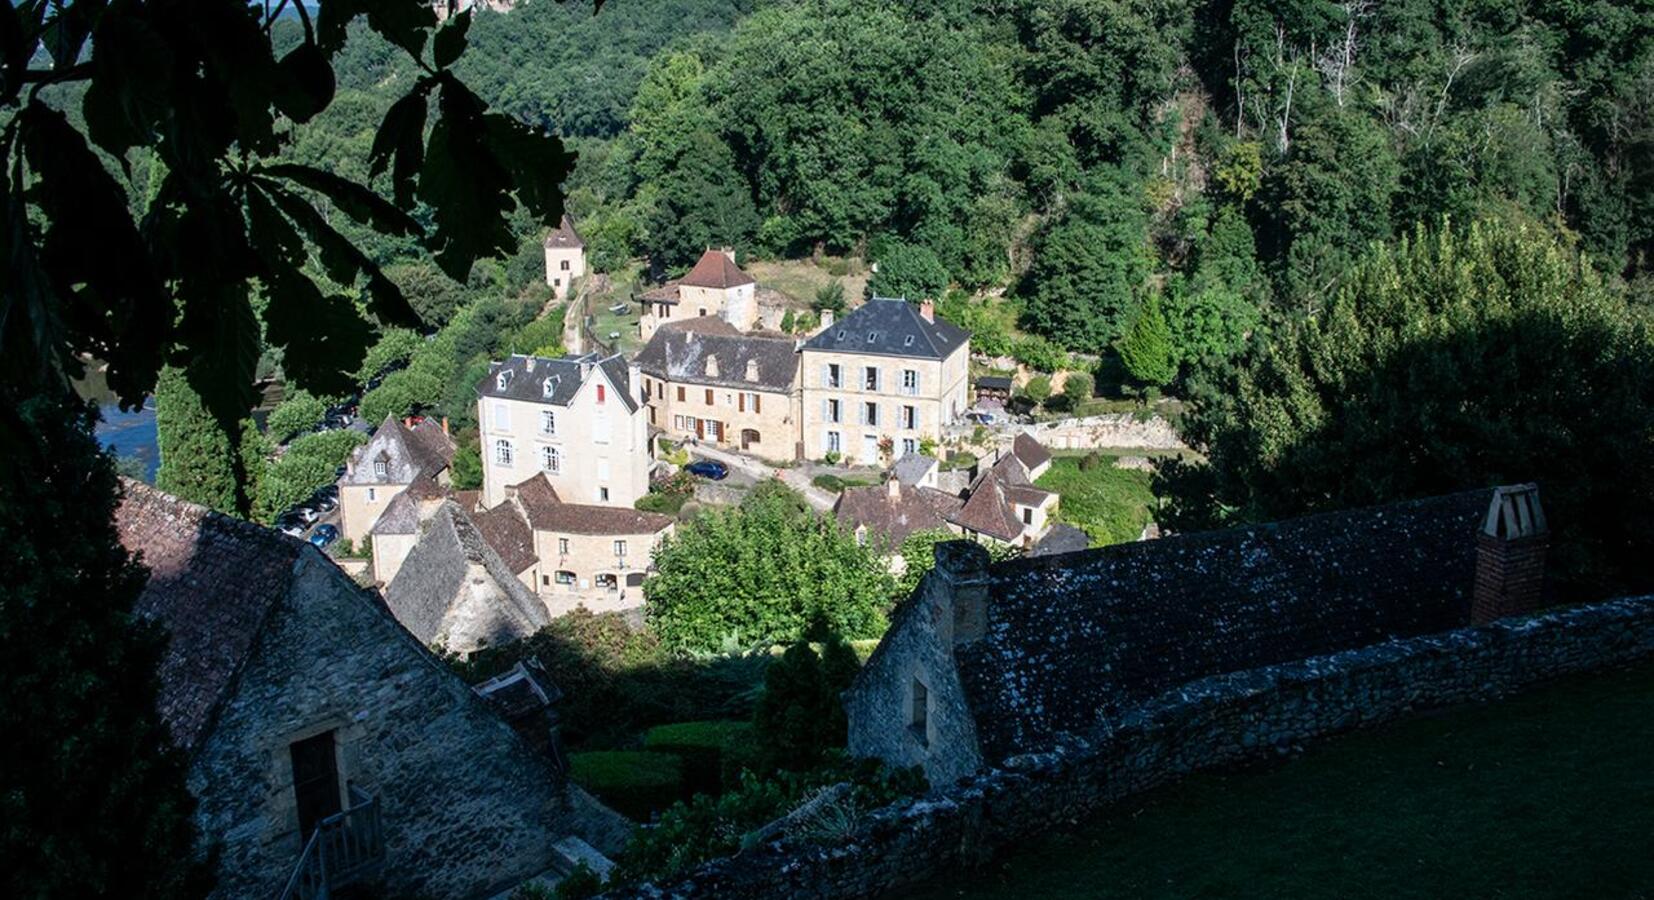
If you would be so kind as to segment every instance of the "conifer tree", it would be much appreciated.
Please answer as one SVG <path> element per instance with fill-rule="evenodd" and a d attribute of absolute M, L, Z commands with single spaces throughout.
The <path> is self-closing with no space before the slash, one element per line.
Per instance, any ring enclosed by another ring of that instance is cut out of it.
<path fill-rule="evenodd" d="M 1144 385 L 1159 387 L 1168 383 L 1176 376 L 1176 357 L 1170 330 L 1157 298 L 1151 297 L 1143 303 L 1130 329 L 1118 344 L 1118 351 L 1128 373 L 1136 380 Z"/>

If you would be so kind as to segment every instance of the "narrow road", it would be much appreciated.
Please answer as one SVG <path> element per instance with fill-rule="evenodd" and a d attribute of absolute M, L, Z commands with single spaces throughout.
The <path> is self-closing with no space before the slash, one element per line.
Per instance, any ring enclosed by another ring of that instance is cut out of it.
<path fill-rule="evenodd" d="M 835 496 L 813 485 L 805 472 L 797 469 L 776 468 L 753 458 L 704 445 L 688 447 L 692 456 L 697 456 L 721 462 L 730 467 L 732 471 L 738 471 L 759 480 L 777 477 L 790 487 L 800 492 L 817 512 L 830 513 L 836 500 Z"/>

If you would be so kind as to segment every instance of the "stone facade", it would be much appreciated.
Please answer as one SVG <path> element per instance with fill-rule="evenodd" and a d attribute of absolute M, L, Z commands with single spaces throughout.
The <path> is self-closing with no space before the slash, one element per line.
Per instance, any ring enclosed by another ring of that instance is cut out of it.
<path fill-rule="evenodd" d="M 934 782 L 931 795 L 884 808 L 866 816 L 847 841 L 830 847 L 781 839 L 708 864 L 671 883 L 623 888 L 605 898 L 824 898 L 872 898 L 924 887 L 933 877 L 987 863 L 997 853 L 1032 837 L 1069 827 L 1119 801 L 1172 782 L 1194 771 L 1277 757 L 1297 746 L 1339 732 L 1379 725 L 1430 709 L 1493 700 L 1550 679 L 1654 658 L 1654 595 L 1562 610 L 1443 633 L 1392 641 L 1320 657 L 1203 679 L 1158 696 L 1109 728 L 953 781 Z"/>
<path fill-rule="evenodd" d="M 575 280 L 586 275 L 587 263 L 585 246 L 568 216 L 564 215 L 558 228 L 549 235 L 544 242 L 545 275 L 548 286 L 552 287 L 554 296 L 560 300 L 567 297 Z"/>
<path fill-rule="evenodd" d="M 566 502 L 631 508 L 648 490 L 652 462 L 639 374 L 619 356 L 603 358 L 591 355 L 554 359 L 518 355 L 491 366 L 489 374 L 478 384 L 478 416 L 483 464 L 483 506 L 492 507 L 503 501 L 507 488 L 542 472 Z"/>
<path fill-rule="evenodd" d="M 794 340 L 780 336 L 742 334 L 721 320 L 709 319 L 661 327 L 637 356 L 651 426 L 673 440 L 692 440 L 773 460 L 789 460 L 797 455 L 799 423 L 798 356 Z"/>
<path fill-rule="evenodd" d="M 660 326 L 701 318 L 719 319 L 744 332 L 758 326 L 757 287 L 755 280 L 736 265 L 734 251 L 730 248 L 713 249 L 709 248 L 684 277 L 644 293 L 639 299 L 643 307 L 639 325 L 641 340 L 649 341 Z"/>
<path fill-rule="evenodd" d="M 341 537 L 358 545 L 370 534 L 380 517 L 397 497 L 418 479 L 427 478 L 442 486 L 448 483 L 448 468 L 456 449 L 443 424 L 427 418 L 412 427 L 393 416 L 387 416 L 367 443 L 353 451 L 346 465 L 346 473 L 338 481 Z"/>
<path fill-rule="evenodd" d="M 801 350 L 802 418 L 801 438 L 807 459 L 822 459 L 831 451 L 865 465 L 879 465 L 883 459 L 880 443 L 889 440 L 891 460 L 916 453 L 924 440 L 940 441 L 945 427 L 955 422 L 968 406 L 969 334 L 935 317 L 929 306 L 912 305 L 903 300 L 873 299 L 806 342 Z"/>

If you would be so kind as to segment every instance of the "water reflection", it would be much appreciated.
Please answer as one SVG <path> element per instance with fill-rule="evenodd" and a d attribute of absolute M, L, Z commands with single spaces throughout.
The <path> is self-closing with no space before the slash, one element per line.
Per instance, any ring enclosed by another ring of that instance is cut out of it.
<path fill-rule="evenodd" d="M 142 409 L 122 411 L 114 394 L 109 389 L 101 369 L 89 367 L 87 376 L 75 385 L 79 395 L 98 404 L 102 419 L 95 429 L 96 438 L 119 458 L 134 458 L 142 467 L 143 479 L 153 482 L 160 462 L 153 396 L 146 398 Z"/>

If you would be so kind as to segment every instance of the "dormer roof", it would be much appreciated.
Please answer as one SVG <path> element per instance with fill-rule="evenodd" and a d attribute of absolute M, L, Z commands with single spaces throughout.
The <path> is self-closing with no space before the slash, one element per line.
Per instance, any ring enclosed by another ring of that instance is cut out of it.
<path fill-rule="evenodd" d="M 613 386 L 629 413 L 639 408 L 631 390 L 629 364 L 619 355 L 604 357 L 592 353 L 579 356 L 570 355 L 557 359 L 514 355 L 503 361 L 491 363 L 489 373 L 476 386 L 479 396 L 503 398 L 567 407 L 587 380 L 600 370 Z M 549 396 L 544 387 L 549 380 L 553 384 Z M 502 388 L 499 376 L 503 374 L 509 376 Z"/>

